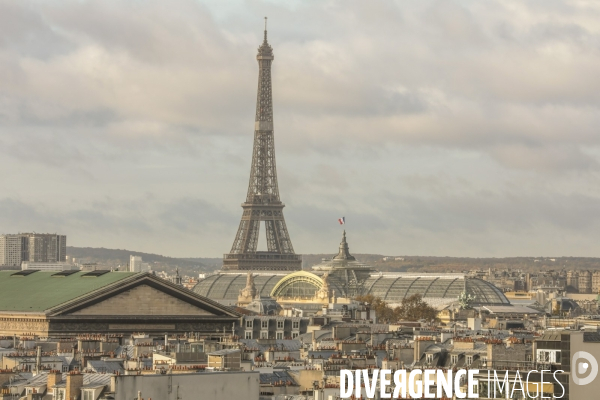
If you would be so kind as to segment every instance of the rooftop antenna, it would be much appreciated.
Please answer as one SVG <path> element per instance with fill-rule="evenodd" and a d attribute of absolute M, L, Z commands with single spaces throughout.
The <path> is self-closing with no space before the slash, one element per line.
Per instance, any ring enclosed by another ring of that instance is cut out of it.
<path fill-rule="evenodd" d="M 267 40 L 267 18 L 266 16 L 264 17 L 265 21 L 264 37 L 265 43 Z"/>

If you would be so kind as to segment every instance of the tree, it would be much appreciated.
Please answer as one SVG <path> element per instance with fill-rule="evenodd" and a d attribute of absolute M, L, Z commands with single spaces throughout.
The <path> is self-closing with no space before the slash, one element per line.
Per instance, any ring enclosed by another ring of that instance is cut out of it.
<path fill-rule="evenodd" d="M 377 319 L 380 321 L 387 321 L 389 322 L 394 320 L 394 312 L 392 308 L 388 306 L 382 299 L 371 294 L 367 294 L 369 295 L 358 296 L 354 299 L 368 304 L 370 308 L 376 312 Z"/>
<path fill-rule="evenodd" d="M 415 294 L 403 299 L 400 306 L 394 309 L 394 315 L 396 320 L 401 320 L 416 321 L 421 319 L 430 320 L 436 319 L 437 311 L 421 298 L 423 297 L 419 294 Z"/>
<path fill-rule="evenodd" d="M 393 309 L 386 304 L 382 299 L 371 294 L 367 295 L 357 296 L 355 300 L 367 303 L 371 309 L 375 310 L 378 320 L 388 322 L 396 322 L 401 320 L 410 321 L 416 321 L 420 319 L 432 320 L 436 318 L 437 311 L 426 302 L 422 300 L 421 294 L 416 294 L 402 300 L 401 305 Z"/>

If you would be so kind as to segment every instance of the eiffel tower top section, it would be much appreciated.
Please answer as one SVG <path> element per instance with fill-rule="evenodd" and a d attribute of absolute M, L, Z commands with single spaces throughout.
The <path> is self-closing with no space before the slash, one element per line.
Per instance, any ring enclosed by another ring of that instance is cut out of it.
<path fill-rule="evenodd" d="M 259 48 L 258 49 L 257 60 L 266 59 L 272 60 L 274 59 L 273 54 L 272 47 L 268 44 L 267 37 L 267 27 L 266 23 L 267 19 L 265 16 L 265 23 L 264 38 L 263 42 Z"/>
<path fill-rule="evenodd" d="M 259 66 L 259 73 L 256 110 L 253 149 L 250 176 L 246 201 L 242 204 L 243 214 L 230 253 L 224 255 L 223 270 L 249 270 L 256 271 L 263 270 L 292 271 L 301 269 L 301 256 L 295 253 L 287 229 L 283 214 L 284 205 L 280 200 L 277 177 L 275 155 L 271 75 L 271 66 L 274 59 L 272 47 L 268 44 L 265 18 L 264 41 L 258 49 L 257 59 Z M 267 251 L 257 251 L 261 225 L 264 225 L 267 241 Z"/>
<path fill-rule="evenodd" d="M 255 136 L 250 178 L 246 202 L 250 204 L 260 204 L 279 203 L 280 201 L 277 179 L 274 147 L 273 124 L 272 88 L 271 79 L 271 66 L 274 58 L 272 48 L 267 41 L 266 18 L 265 20 L 264 41 L 258 49 L 257 59 L 259 66 L 259 74 L 255 122 Z"/>

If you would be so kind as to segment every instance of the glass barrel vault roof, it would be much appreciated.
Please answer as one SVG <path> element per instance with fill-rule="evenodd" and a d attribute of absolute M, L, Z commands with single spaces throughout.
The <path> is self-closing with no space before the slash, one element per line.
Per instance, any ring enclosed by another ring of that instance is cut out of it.
<path fill-rule="evenodd" d="M 246 285 L 247 274 L 236 273 L 224 273 L 210 276 L 198 283 L 193 289 L 193 291 L 216 301 L 223 300 L 237 300 L 239 293 Z M 258 273 L 254 273 L 254 280 L 257 291 L 260 296 L 269 296 L 273 288 L 287 273 L 270 273 L 266 274 Z"/>
<path fill-rule="evenodd" d="M 465 290 L 475 298 L 474 305 L 506 305 L 511 303 L 501 291 L 491 283 L 475 278 L 467 278 L 459 274 L 436 275 L 392 274 L 372 274 L 363 285 L 363 293 L 379 297 L 389 303 L 399 303 L 406 297 L 416 294 L 420 294 L 425 298 L 450 299 L 458 299 L 459 295 Z M 237 300 L 240 290 L 246 286 L 246 273 L 226 273 L 210 276 L 200 282 L 192 289 L 197 293 L 216 301 L 223 300 Z M 256 288 L 261 296 L 269 296 L 278 282 L 288 275 L 284 273 L 256 273 L 254 279 Z M 290 285 L 293 296 L 308 297 L 313 294 L 316 288 Z M 342 292 L 334 282 L 330 282 L 330 288 L 336 290 L 336 294 L 341 297 Z"/>
<path fill-rule="evenodd" d="M 464 290 L 475 297 L 474 304 L 510 304 L 505 295 L 491 283 L 475 278 L 467 278 L 465 282 L 465 276 L 448 275 L 444 276 L 426 276 L 400 275 L 371 275 L 365 284 L 365 292 L 381 298 L 390 303 L 399 303 L 404 298 L 420 293 L 424 298 L 434 298 L 457 299 Z"/>

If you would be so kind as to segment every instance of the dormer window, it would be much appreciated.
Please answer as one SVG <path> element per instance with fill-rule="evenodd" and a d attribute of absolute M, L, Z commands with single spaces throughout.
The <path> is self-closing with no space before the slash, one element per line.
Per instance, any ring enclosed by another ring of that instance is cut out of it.
<path fill-rule="evenodd" d="M 432 364 L 433 362 L 433 354 L 426 354 L 426 363 L 428 364 Z"/>
<path fill-rule="evenodd" d="M 94 395 L 94 391 L 90 390 L 83 390 L 82 393 L 82 400 L 95 400 Z"/>
<path fill-rule="evenodd" d="M 457 364 L 458 362 L 459 356 L 457 355 L 451 355 L 451 363 L 453 364 Z"/>

